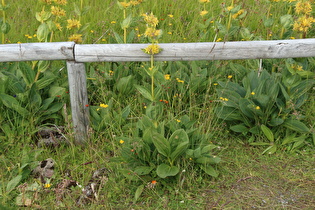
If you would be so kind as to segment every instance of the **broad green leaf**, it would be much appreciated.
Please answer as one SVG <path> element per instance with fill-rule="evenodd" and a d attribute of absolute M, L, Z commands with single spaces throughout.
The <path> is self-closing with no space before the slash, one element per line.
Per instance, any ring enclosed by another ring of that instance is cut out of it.
<path fill-rule="evenodd" d="M 169 140 L 171 148 L 174 149 L 180 144 L 184 142 L 189 143 L 189 139 L 187 134 L 185 130 L 183 129 L 179 129 L 174 132 L 173 133 L 170 137 Z"/>
<path fill-rule="evenodd" d="M 297 132 L 306 133 L 310 131 L 310 130 L 305 124 L 298 120 L 294 120 L 290 119 L 289 120 L 285 120 L 285 123 L 284 121 L 283 126 L 285 126 L 285 127 Z"/>
<path fill-rule="evenodd" d="M 270 145 L 270 143 L 264 142 L 254 142 L 250 143 L 250 145 L 255 146 L 266 146 Z"/>
<path fill-rule="evenodd" d="M 59 102 L 57 102 L 53 103 L 47 110 L 45 110 L 43 114 L 46 115 L 50 115 L 57 112 L 63 107 L 63 103 Z"/>
<path fill-rule="evenodd" d="M 171 149 L 170 145 L 168 140 L 164 138 L 161 134 L 155 132 L 153 133 L 152 134 L 152 141 L 158 151 L 158 152 L 166 157 L 170 157 Z"/>
<path fill-rule="evenodd" d="M 22 179 L 22 175 L 20 175 L 22 174 L 18 175 L 8 182 L 6 189 L 7 194 L 8 193 L 12 191 L 20 182 Z"/>
<path fill-rule="evenodd" d="M 7 107 L 11 109 L 12 109 L 20 114 L 20 115 L 25 116 L 26 116 L 30 114 L 28 110 L 20 106 L 18 101 L 13 97 L 9 95 L 5 94 L 0 94 L 0 100 L 2 100 L 3 104 Z"/>
<path fill-rule="evenodd" d="M 271 120 L 270 121 L 268 124 L 268 125 L 273 126 L 279 126 L 280 125 L 285 121 L 281 118 L 274 118 Z"/>
<path fill-rule="evenodd" d="M 179 168 L 176 166 L 170 166 L 166 164 L 163 163 L 158 166 L 156 171 L 158 176 L 162 178 L 165 178 L 169 176 L 174 176 L 178 174 L 179 172 Z"/>
<path fill-rule="evenodd" d="M 219 173 L 210 165 L 200 165 L 200 168 L 203 170 L 209 175 L 213 177 L 218 177 Z"/>
<path fill-rule="evenodd" d="M 116 88 L 118 92 L 122 95 L 126 95 L 130 94 L 133 89 L 133 77 L 132 75 L 128 75 L 130 76 L 120 78 L 116 84 Z"/>
<path fill-rule="evenodd" d="M 114 32 L 113 32 L 116 40 L 118 44 L 123 44 L 124 42 L 120 35 L 118 33 Z"/>
<path fill-rule="evenodd" d="M 274 142 L 274 137 L 273 133 L 267 126 L 263 125 L 261 125 L 261 130 L 262 130 L 264 134 L 267 138 L 269 141 Z"/>
<path fill-rule="evenodd" d="M 57 86 L 51 86 L 49 90 L 49 96 L 52 98 L 56 98 L 54 97 L 65 95 L 66 91 L 67 90 L 63 87 Z"/>
<path fill-rule="evenodd" d="M 11 27 L 9 23 L 7 22 L 3 22 L 1 26 L 1 32 L 4 34 L 6 34 L 10 31 Z"/>
<path fill-rule="evenodd" d="M 130 105 L 127 106 L 123 109 L 121 114 L 122 118 L 122 119 L 126 120 L 131 110 Z"/>
<path fill-rule="evenodd" d="M 272 145 L 267 148 L 267 149 L 262 152 L 262 154 L 265 154 L 267 151 L 268 154 L 272 154 L 276 152 L 277 148 L 277 146 L 276 145 Z"/>
<path fill-rule="evenodd" d="M 138 200 L 142 193 L 144 189 L 144 185 L 140 185 L 140 187 L 139 185 L 135 193 L 134 202 L 136 202 Z"/>
<path fill-rule="evenodd" d="M 240 109 L 244 115 L 252 119 L 256 116 L 254 115 L 252 110 L 249 107 L 253 105 L 249 99 L 242 98 L 241 100 L 240 98 L 239 105 Z"/>
<path fill-rule="evenodd" d="M 230 127 L 231 130 L 235 132 L 244 133 L 248 132 L 249 130 L 243 123 L 241 124 L 235 125 Z"/>
<path fill-rule="evenodd" d="M 217 157 L 215 157 L 208 155 L 210 156 L 204 156 L 197 159 L 196 162 L 200 164 L 219 164 L 217 163 L 221 162 L 221 158 Z"/>
<path fill-rule="evenodd" d="M 146 175 L 150 173 L 154 168 L 155 167 L 145 166 L 139 166 L 135 168 L 134 172 L 138 175 Z"/>
<path fill-rule="evenodd" d="M 39 108 L 41 106 L 42 102 L 41 94 L 40 96 L 38 89 L 37 91 L 37 87 L 35 83 L 34 83 L 31 88 L 29 92 L 29 103 L 32 107 L 37 108 Z"/>
<path fill-rule="evenodd" d="M 213 144 L 209 144 L 209 145 L 202 147 L 201 152 L 203 154 L 207 154 L 213 150 L 214 149 L 219 147 Z"/>
<path fill-rule="evenodd" d="M 35 73 L 33 69 L 32 70 L 31 66 L 24 62 L 20 62 L 18 67 L 20 71 L 22 74 L 25 84 L 30 87 L 34 82 L 35 80 Z"/>
<path fill-rule="evenodd" d="M 153 99 L 151 92 L 147 89 L 146 88 L 139 85 L 134 85 L 137 90 L 139 91 L 142 96 L 151 101 L 154 101 L 154 97 Z"/>
<path fill-rule="evenodd" d="M 37 39 L 41 42 L 46 40 L 48 36 L 50 31 L 49 32 L 49 28 L 48 26 L 45 22 L 43 23 L 38 27 L 37 32 Z"/>
<path fill-rule="evenodd" d="M 132 14 L 128 15 L 128 17 L 124 19 L 121 23 L 121 27 L 122 29 L 126 29 L 129 28 L 132 21 L 132 15 L 130 15 Z"/>
<path fill-rule="evenodd" d="M 174 161 L 180 156 L 185 153 L 185 152 L 188 147 L 189 142 L 185 141 L 187 142 L 183 142 L 178 145 L 177 146 L 175 150 L 175 151 L 172 152 L 170 157 L 172 161 Z"/>

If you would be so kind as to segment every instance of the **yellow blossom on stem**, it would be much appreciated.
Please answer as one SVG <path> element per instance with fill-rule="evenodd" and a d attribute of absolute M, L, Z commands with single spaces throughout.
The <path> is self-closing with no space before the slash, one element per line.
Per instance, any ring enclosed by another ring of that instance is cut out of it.
<path fill-rule="evenodd" d="M 315 19 L 312 17 L 308 17 L 305 15 L 301 17 L 296 20 L 293 25 L 293 30 L 295 31 L 302 32 L 306 33 L 311 27 L 311 26 L 315 21 Z"/>
<path fill-rule="evenodd" d="M 144 21 L 149 25 L 153 27 L 156 27 L 159 22 L 157 18 L 153 15 L 153 13 L 149 14 L 143 14 L 142 16 L 144 17 Z"/>
<path fill-rule="evenodd" d="M 76 43 L 82 43 L 82 34 L 75 34 L 71 35 L 68 39 L 70 40 L 68 41 L 74 41 Z"/>
<path fill-rule="evenodd" d="M 73 19 L 68 19 L 67 22 L 68 22 L 67 29 L 71 29 L 78 28 L 78 30 L 81 26 L 81 24 L 79 20 Z"/>
<path fill-rule="evenodd" d="M 67 4 L 67 0 L 54 0 L 55 3 L 59 5 L 66 5 Z"/>
<path fill-rule="evenodd" d="M 50 188 L 51 186 L 51 184 L 47 183 L 44 185 L 44 188 Z"/>
<path fill-rule="evenodd" d="M 209 11 L 204 10 L 200 12 L 200 15 L 203 16 L 209 13 L 207 12 Z"/>
<path fill-rule="evenodd" d="M 147 28 L 144 34 L 146 35 L 144 36 L 150 37 L 155 39 L 159 37 L 161 34 L 161 30 L 158 30 L 154 28 L 148 27 L 150 28 Z"/>
<path fill-rule="evenodd" d="M 121 144 L 125 143 L 124 142 L 122 139 L 118 142 Z"/>
<path fill-rule="evenodd" d="M 226 78 L 230 79 L 234 76 L 231 75 L 227 75 L 229 76 Z"/>
<path fill-rule="evenodd" d="M 160 53 L 162 49 L 158 46 L 160 45 L 154 44 L 150 44 L 152 45 L 149 45 L 145 48 L 142 50 L 146 53 L 152 55 Z"/>
<path fill-rule="evenodd" d="M 100 107 L 105 108 L 109 107 L 108 106 L 107 104 L 100 104 Z"/>
<path fill-rule="evenodd" d="M 64 10 L 57 6 L 52 6 L 51 9 L 51 13 L 56 16 L 59 17 L 67 15 L 66 14 L 65 10 Z"/>
<path fill-rule="evenodd" d="M 296 3 L 295 8 L 295 12 L 298 14 L 302 14 L 309 15 L 312 11 L 312 7 L 310 2 L 309 1 L 305 1 L 305 2 L 300 1 Z"/>
<path fill-rule="evenodd" d="M 166 74 L 165 76 L 164 74 L 164 78 L 167 80 L 170 80 L 171 76 L 170 74 Z"/>
<path fill-rule="evenodd" d="M 127 8 L 132 5 L 131 4 L 130 2 L 126 3 L 128 2 L 119 2 L 122 7 L 126 9 Z"/>
<path fill-rule="evenodd" d="M 62 27 L 63 28 L 60 23 L 56 23 L 55 21 L 55 24 L 56 28 L 60 31 L 62 31 Z"/>

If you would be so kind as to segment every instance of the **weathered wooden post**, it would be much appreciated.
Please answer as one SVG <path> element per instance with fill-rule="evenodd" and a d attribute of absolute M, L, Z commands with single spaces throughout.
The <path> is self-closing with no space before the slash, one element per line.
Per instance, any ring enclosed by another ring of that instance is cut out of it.
<path fill-rule="evenodd" d="M 68 59 L 67 64 L 68 77 L 69 85 L 70 98 L 72 114 L 73 127 L 74 131 L 75 143 L 83 145 L 83 144 L 87 143 L 88 138 L 89 122 L 89 108 L 88 101 L 87 88 L 86 84 L 87 82 L 86 78 L 85 63 L 78 63 L 74 61 L 69 61 Z"/>

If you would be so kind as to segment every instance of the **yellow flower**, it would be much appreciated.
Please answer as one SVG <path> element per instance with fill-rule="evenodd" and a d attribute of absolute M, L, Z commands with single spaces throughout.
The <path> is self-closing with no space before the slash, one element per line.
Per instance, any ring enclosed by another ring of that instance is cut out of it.
<path fill-rule="evenodd" d="M 214 86 L 217 86 L 219 84 L 217 83 L 213 83 Z"/>
<path fill-rule="evenodd" d="M 54 0 L 56 4 L 62 5 L 66 5 L 67 4 L 67 0 Z"/>
<path fill-rule="evenodd" d="M 199 0 L 200 3 L 209 3 L 211 1 L 209 0 Z"/>
<path fill-rule="evenodd" d="M 222 41 L 222 38 L 219 38 L 215 41 L 218 42 Z"/>
<path fill-rule="evenodd" d="M 173 18 L 173 15 L 171 14 L 169 14 L 168 17 Z"/>
<path fill-rule="evenodd" d="M 144 49 L 142 50 L 146 53 L 152 55 L 160 53 L 162 50 L 159 46 L 160 45 L 152 44 L 150 45 L 149 45 Z"/>
<path fill-rule="evenodd" d="M 295 12 L 298 14 L 302 14 L 309 15 L 311 13 L 312 9 L 311 3 L 309 1 L 305 1 L 305 2 L 300 1 L 296 3 L 295 8 Z"/>
<path fill-rule="evenodd" d="M 48 4 L 52 4 L 52 0 L 41 0 L 42 2 Z"/>
<path fill-rule="evenodd" d="M 122 139 L 118 142 L 121 144 L 125 143 L 124 142 Z"/>
<path fill-rule="evenodd" d="M 148 15 L 147 14 L 143 14 L 144 20 L 147 24 L 151 26 L 156 27 L 159 22 L 157 18 L 152 14 L 154 13 L 152 13 Z"/>
<path fill-rule="evenodd" d="M 181 120 L 177 119 L 176 120 L 177 122 L 181 122 Z"/>
<path fill-rule="evenodd" d="M 260 106 L 256 106 L 255 108 L 256 110 L 260 110 Z"/>
<path fill-rule="evenodd" d="M 65 16 L 66 14 L 65 10 L 64 10 L 57 6 L 52 6 L 51 9 L 51 13 L 56 16 L 61 17 L 61 16 Z"/>
<path fill-rule="evenodd" d="M 82 43 L 82 34 L 75 34 L 71 35 L 68 39 L 70 40 L 68 41 L 74 41 L 76 43 Z"/>
<path fill-rule="evenodd" d="M 255 92 L 251 92 L 251 95 L 255 95 Z"/>
<path fill-rule="evenodd" d="M 162 31 L 161 30 L 157 30 L 154 28 L 148 27 L 150 28 L 147 28 L 144 34 L 145 34 L 145 36 L 153 38 L 158 38 L 161 34 Z"/>
<path fill-rule="evenodd" d="M 231 11 L 234 7 L 233 6 L 230 6 L 226 8 L 228 9 L 226 10 Z"/>
<path fill-rule="evenodd" d="M 100 107 L 105 108 L 109 107 L 108 106 L 107 104 L 100 104 Z"/>
<path fill-rule="evenodd" d="M 315 19 L 313 17 L 309 17 L 305 15 L 301 17 L 296 20 L 293 25 L 293 30 L 295 31 L 302 32 L 306 32 L 310 29 L 312 24 L 315 22 Z"/>
<path fill-rule="evenodd" d="M 61 23 L 56 23 L 55 21 L 55 25 L 56 27 L 59 31 L 63 31 L 62 30 L 63 27 L 59 24 Z"/>
<path fill-rule="evenodd" d="M 209 13 L 207 12 L 209 11 L 204 10 L 200 12 L 200 15 L 203 16 Z"/>
<path fill-rule="evenodd" d="M 176 78 L 177 82 L 182 83 L 184 83 L 184 81 L 178 78 Z"/>
<path fill-rule="evenodd" d="M 164 74 L 164 78 L 167 80 L 170 80 L 171 76 L 170 74 L 166 74 L 165 76 Z"/>
<path fill-rule="evenodd" d="M 169 35 L 172 35 L 172 32 L 168 32 Z"/>
<path fill-rule="evenodd" d="M 127 8 L 132 5 L 129 3 L 131 2 L 126 3 L 128 2 L 119 2 L 122 7 L 126 9 Z"/>
<path fill-rule="evenodd" d="M 133 6 L 135 6 L 141 3 L 142 2 L 136 1 L 130 1 L 129 3 Z"/>
<path fill-rule="evenodd" d="M 116 21 L 111 21 L 111 24 L 116 24 Z"/>
<path fill-rule="evenodd" d="M 71 29 L 78 28 L 78 30 L 81 26 L 80 21 L 75 19 L 68 19 L 67 22 L 68 22 L 67 29 Z"/>
<path fill-rule="evenodd" d="M 51 184 L 47 183 L 44 185 L 44 188 L 50 188 L 51 186 Z"/>
<path fill-rule="evenodd" d="M 235 19 L 239 16 L 244 13 L 244 9 L 239 10 L 237 13 L 236 13 L 233 15 L 232 16 L 233 19 Z"/>
<path fill-rule="evenodd" d="M 231 75 L 227 75 L 229 76 L 226 78 L 230 79 L 234 76 Z"/>

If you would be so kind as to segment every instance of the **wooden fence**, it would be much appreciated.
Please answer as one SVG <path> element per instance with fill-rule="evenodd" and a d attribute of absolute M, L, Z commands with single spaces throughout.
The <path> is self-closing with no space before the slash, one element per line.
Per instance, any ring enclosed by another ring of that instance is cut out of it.
<path fill-rule="evenodd" d="M 55 43 L 33 43 L 11 44 L 0 45 L 0 62 L 24 61 L 43 60 L 66 60 L 68 73 L 70 99 L 75 138 L 77 144 L 84 144 L 88 138 L 89 120 L 89 108 L 85 106 L 88 102 L 86 79 L 85 62 L 111 62 L 134 61 L 150 61 L 150 56 L 140 50 L 144 48 L 149 44 L 76 44 L 72 42 L 57 42 Z M 296 39 L 294 40 L 251 41 L 233 42 L 214 42 L 192 43 L 170 43 L 158 44 L 164 50 L 159 54 L 154 56 L 156 61 L 181 61 L 204 60 L 226 60 L 249 59 L 286 58 L 309 57 L 315 57 L 315 39 Z"/>

